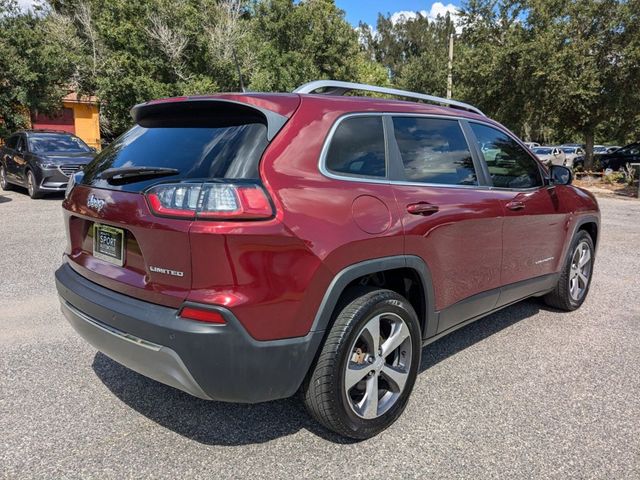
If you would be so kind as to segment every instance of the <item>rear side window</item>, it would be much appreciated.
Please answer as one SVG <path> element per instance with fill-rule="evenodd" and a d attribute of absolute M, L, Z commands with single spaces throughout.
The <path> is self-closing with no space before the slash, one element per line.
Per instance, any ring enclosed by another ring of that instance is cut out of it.
<path fill-rule="evenodd" d="M 489 172 L 495 187 L 520 189 L 537 187 L 542 185 L 542 178 L 537 162 L 513 139 L 506 134 L 494 128 L 484 125 L 471 122 L 470 125 L 477 138 L 488 167 Z"/>
<path fill-rule="evenodd" d="M 128 191 L 141 191 L 158 180 L 148 179 L 117 186 L 112 185 L 100 178 L 100 174 L 107 169 L 122 167 L 156 167 L 177 169 L 180 173 L 162 178 L 169 181 L 189 179 L 259 179 L 259 161 L 267 146 L 267 126 L 261 123 L 249 123 L 243 125 L 219 127 L 169 127 L 147 128 L 136 126 L 121 136 L 99 154 L 85 169 L 85 176 L 81 183 L 102 188 L 120 189 Z"/>
<path fill-rule="evenodd" d="M 344 175 L 382 178 L 386 177 L 385 147 L 382 117 L 378 116 L 358 116 L 344 119 L 338 126 L 332 138 L 326 157 L 326 168 L 332 172 Z"/>
<path fill-rule="evenodd" d="M 477 178 L 471 153 L 458 121 L 443 119 L 412 117 L 394 117 L 393 121 L 395 137 L 401 154 L 406 180 L 412 182 L 451 185 L 477 185 Z"/>

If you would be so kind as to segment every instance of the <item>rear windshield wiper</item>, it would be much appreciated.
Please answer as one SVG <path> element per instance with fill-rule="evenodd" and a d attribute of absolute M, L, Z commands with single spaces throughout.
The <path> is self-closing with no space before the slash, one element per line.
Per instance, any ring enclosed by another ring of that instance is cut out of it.
<path fill-rule="evenodd" d="M 146 167 L 123 167 L 106 169 L 98 175 L 98 178 L 105 179 L 112 184 L 121 184 L 133 181 L 138 181 L 157 177 L 175 175 L 180 173 L 179 170 L 173 168 L 155 167 Z"/>

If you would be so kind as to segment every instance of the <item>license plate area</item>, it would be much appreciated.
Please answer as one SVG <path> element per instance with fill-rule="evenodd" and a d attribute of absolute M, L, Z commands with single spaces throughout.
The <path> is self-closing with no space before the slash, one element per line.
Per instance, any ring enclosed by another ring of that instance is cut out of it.
<path fill-rule="evenodd" d="M 105 225 L 94 223 L 93 228 L 93 256 L 104 261 L 120 266 L 124 266 L 124 244 L 125 232 L 121 229 Z"/>

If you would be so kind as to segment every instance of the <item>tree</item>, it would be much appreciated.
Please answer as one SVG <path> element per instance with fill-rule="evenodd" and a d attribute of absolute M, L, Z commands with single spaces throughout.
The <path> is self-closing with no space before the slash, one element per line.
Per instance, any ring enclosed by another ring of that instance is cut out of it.
<path fill-rule="evenodd" d="M 14 0 L 0 0 L 0 86 L 0 136 L 5 136 L 16 129 L 28 127 L 30 123 L 30 116 L 32 112 L 54 113 L 60 109 L 63 96 L 67 93 L 68 83 L 75 71 L 75 60 L 71 51 L 66 48 L 63 39 L 75 38 L 69 25 L 59 23 L 56 18 L 47 16 L 43 17 L 33 12 L 21 12 Z"/>
<path fill-rule="evenodd" d="M 470 0 L 462 10 L 463 31 L 457 63 L 457 80 L 462 86 L 462 97 L 477 104 L 489 114 L 527 137 L 532 133 L 549 141 L 560 141 L 577 137 L 583 139 L 587 146 L 586 169 L 591 167 L 592 149 L 596 134 L 622 138 L 633 130 L 634 105 L 638 104 L 640 88 L 638 34 L 638 0 L 559 0 L 551 2 L 543 0 L 513 1 Z"/>
<path fill-rule="evenodd" d="M 256 69 L 251 80 L 251 89 L 271 91 L 289 91 L 301 84 L 318 78 L 329 78 L 343 80 L 353 80 L 357 78 L 356 60 L 360 54 L 356 33 L 346 21 L 343 12 L 337 8 L 332 0 L 307 0 L 296 3 L 291 0 L 265 0 L 257 3 L 254 13 L 252 35 L 254 50 L 258 52 Z"/>

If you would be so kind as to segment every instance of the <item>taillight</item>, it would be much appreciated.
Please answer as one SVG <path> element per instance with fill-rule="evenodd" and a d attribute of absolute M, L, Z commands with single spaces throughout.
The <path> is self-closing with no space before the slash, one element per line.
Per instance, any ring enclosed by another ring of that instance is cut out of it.
<path fill-rule="evenodd" d="M 272 206 L 267 195 L 261 186 L 256 184 L 220 183 L 173 183 L 157 185 L 146 192 L 146 196 L 151 210 L 154 214 L 161 216 L 190 219 L 198 218 L 203 219 L 259 219 L 270 218 L 273 214 Z"/>

